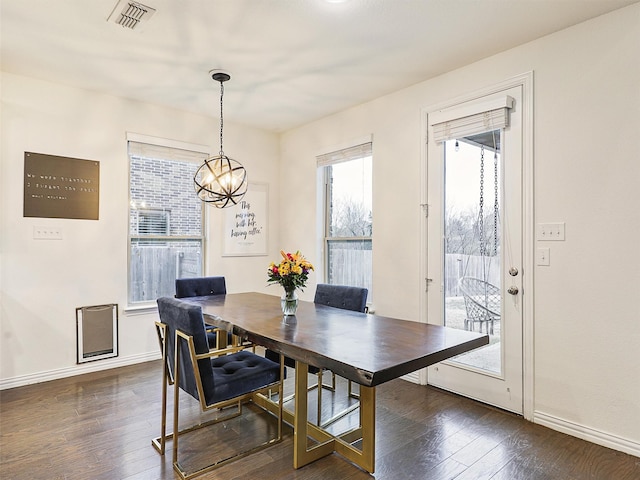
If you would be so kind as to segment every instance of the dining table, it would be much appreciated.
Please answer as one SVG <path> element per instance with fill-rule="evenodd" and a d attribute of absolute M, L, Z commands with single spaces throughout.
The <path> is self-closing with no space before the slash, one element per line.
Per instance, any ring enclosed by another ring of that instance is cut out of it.
<path fill-rule="evenodd" d="M 488 335 L 426 323 L 346 310 L 300 300 L 295 316 L 283 316 L 280 296 L 251 292 L 186 298 L 182 300 L 200 305 L 206 323 L 225 330 L 249 342 L 278 352 L 295 360 L 295 405 L 293 413 L 288 410 L 284 410 L 284 420 L 293 426 L 294 438 L 293 467 L 299 468 L 335 451 L 371 474 L 375 469 L 375 432 L 376 386 L 490 343 Z M 307 389 L 309 365 L 328 370 L 360 385 L 360 426 L 336 435 L 308 421 Z M 264 395 L 253 400 L 274 413 L 278 406 Z"/>

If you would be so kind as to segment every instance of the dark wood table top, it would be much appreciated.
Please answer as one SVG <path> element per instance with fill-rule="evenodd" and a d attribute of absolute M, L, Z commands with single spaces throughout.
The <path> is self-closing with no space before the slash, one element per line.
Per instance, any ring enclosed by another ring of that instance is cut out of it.
<path fill-rule="evenodd" d="M 181 300 L 201 305 L 206 322 L 223 328 L 253 342 L 308 364 L 326 368 L 341 376 L 366 386 L 375 386 L 385 382 L 489 343 L 488 335 L 433 325 L 356 312 L 300 301 L 296 316 L 283 318 L 280 305 L 280 297 L 257 293 L 233 294 L 185 298 Z"/>

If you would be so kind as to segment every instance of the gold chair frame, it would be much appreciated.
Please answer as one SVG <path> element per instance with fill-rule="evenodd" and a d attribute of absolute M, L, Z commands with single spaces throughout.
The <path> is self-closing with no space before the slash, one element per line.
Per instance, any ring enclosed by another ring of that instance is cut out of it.
<path fill-rule="evenodd" d="M 187 335 L 176 329 L 174 375 L 173 379 L 167 361 L 167 353 L 168 341 L 166 324 L 159 322 L 155 322 L 158 338 L 161 345 L 163 369 L 162 392 L 162 411 L 161 436 L 152 440 L 152 446 L 163 456 L 165 452 L 167 440 L 173 440 L 172 464 L 174 469 L 182 479 L 189 479 L 214 469 L 232 461 L 243 457 L 279 442 L 282 440 L 283 408 L 282 396 L 283 391 L 284 363 L 282 357 L 280 363 L 280 380 L 243 395 L 206 406 L 205 396 L 198 365 L 198 361 L 232 353 L 245 349 L 247 345 L 238 340 L 234 341 L 235 345 L 225 348 L 212 350 L 204 354 L 197 354 L 192 336 Z M 263 405 L 263 400 L 274 387 L 277 387 L 279 401 L 275 409 L 264 409 L 278 417 L 277 436 L 245 451 L 223 459 L 190 473 L 185 471 L 178 460 L 178 442 L 179 436 L 211 425 L 232 419 L 241 415 L 243 402 L 251 401 L 258 406 Z M 238 408 L 234 412 L 184 429 L 179 431 L 179 374 L 180 350 L 179 341 L 186 341 L 195 377 L 201 411 L 221 410 L 234 405 Z M 173 425 L 173 433 L 166 433 L 167 388 L 169 384 L 174 386 Z"/>
<path fill-rule="evenodd" d="M 332 381 L 331 385 L 323 383 L 323 369 L 319 369 L 319 371 L 315 374 L 317 378 L 317 383 L 312 385 L 308 386 L 307 391 L 309 392 L 315 389 L 318 389 L 317 404 L 317 418 L 316 425 L 321 426 L 322 399 L 322 388 L 332 392 L 336 392 L 336 377 L 334 372 L 330 372 L 332 376 Z M 291 394 L 283 399 L 284 404 L 295 398 L 295 394 Z M 322 423 L 323 427 L 334 422 L 338 418 Z"/>

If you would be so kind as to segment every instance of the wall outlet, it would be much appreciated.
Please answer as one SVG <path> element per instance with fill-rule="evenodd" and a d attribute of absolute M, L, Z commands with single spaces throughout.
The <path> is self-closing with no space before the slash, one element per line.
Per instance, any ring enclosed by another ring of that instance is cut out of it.
<path fill-rule="evenodd" d="M 565 222 L 560 223 L 539 223 L 537 227 L 537 231 L 536 240 L 549 241 L 565 241 Z"/>
<path fill-rule="evenodd" d="M 52 240 L 62 240 L 62 228 L 58 227 L 33 226 L 33 239 Z"/>

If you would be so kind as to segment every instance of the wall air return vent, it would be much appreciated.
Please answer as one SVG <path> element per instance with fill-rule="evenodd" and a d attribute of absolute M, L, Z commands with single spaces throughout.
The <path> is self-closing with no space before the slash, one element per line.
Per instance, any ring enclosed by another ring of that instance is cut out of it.
<path fill-rule="evenodd" d="M 134 1 L 128 0 L 119 0 L 107 20 L 109 22 L 115 23 L 125 28 L 128 28 L 134 30 L 139 30 L 144 23 L 154 14 L 156 10 L 150 7 Z"/>

